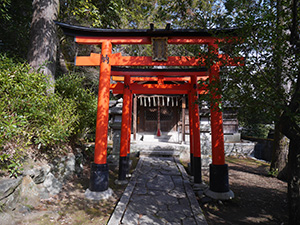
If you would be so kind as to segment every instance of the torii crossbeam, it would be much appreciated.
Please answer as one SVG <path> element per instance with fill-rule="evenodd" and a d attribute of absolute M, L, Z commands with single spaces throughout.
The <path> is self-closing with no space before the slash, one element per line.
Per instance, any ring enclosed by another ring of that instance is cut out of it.
<path fill-rule="evenodd" d="M 219 74 L 220 66 L 239 66 L 240 63 L 226 55 L 218 54 L 218 43 L 228 39 L 215 37 L 214 35 L 222 33 L 232 37 L 236 29 L 216 30 L 157 29 L 132 29 L 134 30 L 88 28 L 56 22 L 62 29 L 66 35 L 75 36 L 75 41 L 79 44 L 101 45 L 101 54 L 92 53 L 88 56 L 77 56 L 75 66 L 100 66 L 98 101 L 94 161 L 92 165 L 89 190 L 93 192 L 102 192 L 108 189 L 107 142 L 107 137 L 109 102 L 109 91 L 123 95 L 123 110 L 122 117 L 119 180 L 125 180 L 128 167 L 128 158 L 130 151 L 130 137 L 132 98 L 132 94 L 187 94 L 189 102 L 190 134 L 190 147 L 191 161 L 195 183 L 202 183 L 201 166 L 200 133 L 199 108 L 195 103 L 199 95 L 208 91 L 205 87 L 198 87 L 198 81 L 208 78 L 210 82 L 219 82 Z M 228 167 L 225 162 L 222 112 L 216 109 L 221 101 L 221 97 L 216 90 L 211 93 L 216 101 L 211 106 L 212 157 L 212 163 L 210 167 L 210 187 L 208 193 L 215 197 L 225 196 L 234 197 L 229 187 L 228 176 Z M 205 65 L 205 59 L 201 57 L 173 56 L 167 56 L 164 48 L 170 44 L 191 44 L 208 45 L 219 59 L 211 65 Z M 128 44 L 133 45 L 140 44 L 153 45 L 153 56 L 123 56 L 119 53 L 112 54 L 112 46 L 121 44 Z M 155 67 L 155 66 L 188 68 L 186 69 L 132 69 L 137 66 Z M 111 78 L 117 83 L 110 84 Z M 158 52 L 155 50 L 155 46 L 159 46 Z M 119 67 L 128 67 L 126 69 Z"/>

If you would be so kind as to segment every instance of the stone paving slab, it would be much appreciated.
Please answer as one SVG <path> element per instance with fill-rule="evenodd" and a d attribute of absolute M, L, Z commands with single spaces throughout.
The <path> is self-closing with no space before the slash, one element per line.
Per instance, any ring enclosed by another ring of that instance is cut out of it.
<path fill-rule="evenodd" d="M 190 184 L 186 173 L 182 165 L 173 157 L 141 157 L 131 179 L 113 213 L 107 225 L 116 225 L 118 224 L 131 225 L 139 224 L 144 225 L 151 224 L 194 225 L 206 225 L 207 223 Z"/>

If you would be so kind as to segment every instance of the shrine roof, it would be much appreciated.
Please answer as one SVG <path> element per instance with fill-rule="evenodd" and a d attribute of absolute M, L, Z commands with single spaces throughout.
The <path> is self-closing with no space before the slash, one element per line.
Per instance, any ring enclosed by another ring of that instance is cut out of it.
<path fill-rule="evenodd" d="M 210 37 L 216 35 L 222 34 L 231 35 L 236 35 L 238 28 L 214 29 L 208 29 L 210 30 L 202 29 L 144 29 L 110 29 L 92 28 L 80 26 L 72 25 L 56 21 L 54 21 L 63 31 L 65 35 L 75 36 L 98 37 L 134 37 L 138 36 L 147 37 L 202 37 Z"/>

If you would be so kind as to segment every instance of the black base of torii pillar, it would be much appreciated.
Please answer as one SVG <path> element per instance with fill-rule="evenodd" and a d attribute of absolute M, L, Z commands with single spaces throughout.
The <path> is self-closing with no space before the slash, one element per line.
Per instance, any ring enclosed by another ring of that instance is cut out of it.
<path fill-rule="evenodd" d="M 226 200 L 228 200 L 234 198 L 234 194 L 229 188 L 228 164 L 220 165 L 216 165 L 210 164 L 209 169 L 209 180 L 210 184 L 209 185 L 209 189 L 204 192 L 207 196 L 213 199 Z"/>

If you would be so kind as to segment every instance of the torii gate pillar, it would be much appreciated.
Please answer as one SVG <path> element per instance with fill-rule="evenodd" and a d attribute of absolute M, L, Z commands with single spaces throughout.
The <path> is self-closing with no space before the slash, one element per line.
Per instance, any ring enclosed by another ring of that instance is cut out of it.
<path fill-rule="evenodd" d="M 218 92 L 217 87 L 212 92 L 212 96 L 214 100 L 211 104 L 211 127 L 212 159 L 212 163 L 209 168 L 210 170 L 209 181 L 210 187 L 205 193 L 206 195 L 215 199 L 227 200 L 233 198 L 234 194 L 229 188 L 228 166 L 225 162 L 224 141 L 223 126 L 223 122 L 222 113 L 219 108 L 219 104 L 221 104 L 221 96 Z M 219 83 L 220 81 L 219 72 L 220 68 L 220 64 L 218 62 L 210 67 L 209 79 L 210 83 Z M 218 44 L 212 44 L 212 50 L 216 54 L 218 54 Z"/>
<path fill-rule="evenodd" d="M 192 99 L 192 95 L 191 91 L 189 91 L 188 98 L 189 116 L 189 124 L 190 142 L 190 171 L 191 175 L 194 175 L 194 146 L 193 139 L 194 141 L 193 134 L 194 134 L 193 127 L 194 122 L 193 121 Z"/>
<path fill-rule="evenodd" d="M 191 114 L 193 118 L 192 120 L 193 122 L 193 167 L 194 183 L 197 184 L 201 184 L 202 182 L 201 158 L 201 154 L 200 135 L 200 128 L 199 111 L 199 107 L 197 103 L 196 102 L 198 98 L 197 85 L 197 77 L 195 76 L 191 76 L 191 79 L 192 89 L 190 97 L 191 97 L 191 106 L 193 106 L 189 109 L 193 112 Z"/>
<path fill-rule="evenodd" d="M 118 179 L 117 183 L 120 184 L 127 183 L 126 176 L 128 172 L 129 168 L 129 162 L 130 144 L 131 122 L 130 118 L 131 116 L 131 97 L 132 97 L 131 93 L 129 89 L 130 83 L 130 78 L 129 76 L 125 76 L 124 80 L 123 101 L 122 115 L 121 136 L 120 147 L 119 168 L 119 172 Z"/>
<path fill-rule="evenodd" d="M 93 192 L 100 192 L 108 190 L 108 176 L 109 174 L 107 162 L 107 136 L 109 113 L 109 101 L 110 79 L 111 71 L 110 58 L 112 49 L 112 45 L 110 41 L 105 41 L 102 43 L 101 56 L 99 81 L 97 112 L 96 132 L 95 143 L 94 162 L 91 166 L 90 185 L 89 190 Z"/>

